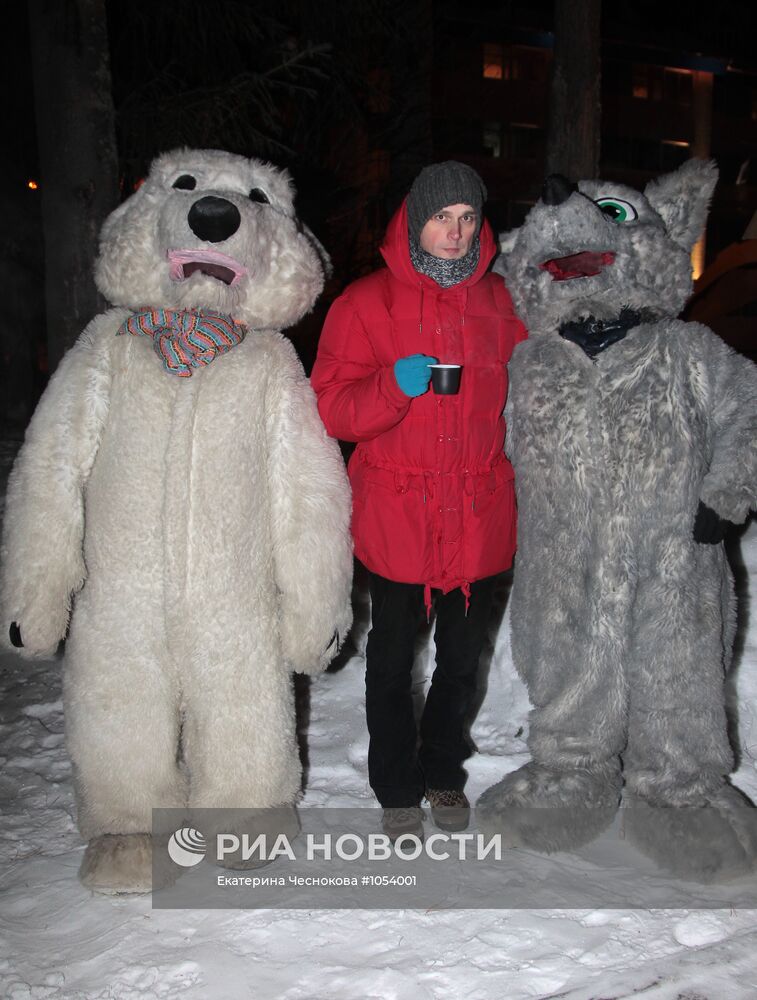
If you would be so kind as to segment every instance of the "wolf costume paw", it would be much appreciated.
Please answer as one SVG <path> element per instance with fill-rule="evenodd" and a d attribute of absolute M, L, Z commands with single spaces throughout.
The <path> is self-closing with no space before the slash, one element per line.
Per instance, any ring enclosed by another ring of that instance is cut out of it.
<path fill-rule="evenodd" d="M 618 768 L 610 764 L 585 769 L 563 770 L 546 766 L 532 761 L 510 774 L 483 794 L 476 804 L 476 814 L 480 827 L 487 833 L 500 833 L 508 846 L 529 848 L 546 853 L 574 849 L 592 841 L 611 824 L 619 806 L 621 781 Z"/>
<path fill-rule="evenodd" d="M 685 806 L 654 805 L 627 791 L 624 795 L 624 828 L 629 842 L 666 872 L 684 880 L 707 884 L 731 881 L 752 874 L 757 866 L 757 810 L 747 797 L 731 785 L 724 784 L 702 804 Z"/>

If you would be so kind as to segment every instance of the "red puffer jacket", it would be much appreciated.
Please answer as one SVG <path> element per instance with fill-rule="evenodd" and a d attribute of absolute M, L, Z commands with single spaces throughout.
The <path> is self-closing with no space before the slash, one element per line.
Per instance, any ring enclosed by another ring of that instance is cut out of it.
<path fill-rule="evenodd" d="M 323 421 L 331 436 L 358 443 L 348 466 L 353 492 L 353 531 L 356 555 L 370 570 L 394 581 L 426 584 L 427 605 L 431 587 L 447 591 L 459 586 L 468 594 L 469 583 L 509 568 L 514 554 L 516 518 L 512 468 L 503 451 L 505 432 L 503 413 L 508 385 L 506 366 L 515 344 L 527 336 L 501 278 L 486 271 L 496 251 L 491 229 L 484 221 L 480 236 L 480 261 L 472 276 L 447 290 L 413 268 L 409 255 L 406 209 L 404 203 L 389 224 L 381 252 L 388 266 L 352 283 L 331 307 L 324 326 L 311 379 Z M 432 390 L 411 400 L 400 390 L 392 370 L 396 359 L 417 353 L 435 356 L 442 362 L 463 365 L 459 395 L 435 396 Z"/>

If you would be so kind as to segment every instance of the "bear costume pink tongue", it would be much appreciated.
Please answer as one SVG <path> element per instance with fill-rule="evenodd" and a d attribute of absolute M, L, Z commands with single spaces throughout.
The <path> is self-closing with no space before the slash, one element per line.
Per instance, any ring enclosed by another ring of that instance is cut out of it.
<path fill-rule="evenodd" d="M 174 249 L 167 252 L 167 256 L 170 266 L 169 274 L 172 280 L 177 281 L 185 280 L 198 271 L 216 278 L 227 285 L 233 286 L 244 276 L 248 274 L 248 270 L 236 260 L 228 255 L 214 250 L 191 249 L 185 250 Z"/>

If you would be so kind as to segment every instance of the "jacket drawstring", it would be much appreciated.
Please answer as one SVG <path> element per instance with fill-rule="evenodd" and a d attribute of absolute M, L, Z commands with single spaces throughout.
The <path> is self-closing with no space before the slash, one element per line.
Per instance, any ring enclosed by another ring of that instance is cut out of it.
<path fill-rule="evenodd" d="M 424 287 L 422 282 L 419 282 L 420 294 L 420 301 L 419 324 L 419 333 L 422 334 L 423 332 L 423 318 L 424 296 Z"/>
<path fill-rule="evenodd" d="M 430 617 L 432 608 L 432 589 L 430 583 L 424 583 L 424 605 L 426 612 L 427 625 L 430 621 Z M 465 617 L 467 617 L 469 611 L 471 595 L 471 585 L 469 581 L 463 581 L 460 588 L 465 598 Z"/>

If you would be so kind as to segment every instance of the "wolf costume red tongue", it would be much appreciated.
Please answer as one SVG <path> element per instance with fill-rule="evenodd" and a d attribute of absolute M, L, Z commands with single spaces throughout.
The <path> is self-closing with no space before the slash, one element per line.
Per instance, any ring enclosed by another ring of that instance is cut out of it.
<path fill-rule="evenodd" d="M 570 255 L 548 260 L 539 265 L 540 269 L 548 271 L 556 282 L 576 278 L 593 276 L 600 273 L 604 267 L 613 264 L 616 255 L 611 252 L 601 252 L 584 251 Z"/>

